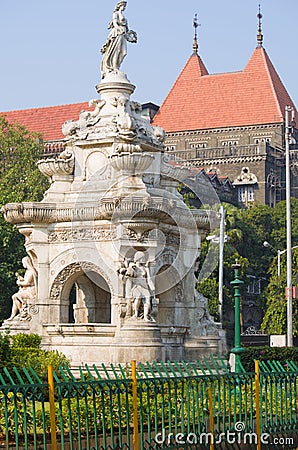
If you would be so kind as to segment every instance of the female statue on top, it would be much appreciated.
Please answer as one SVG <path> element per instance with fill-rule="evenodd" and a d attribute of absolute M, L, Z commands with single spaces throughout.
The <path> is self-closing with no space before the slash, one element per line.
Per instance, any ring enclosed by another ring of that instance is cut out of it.
<path fill-rule="evenodd" d="M 127 53 L 127 41 L 134 43 L 137 43 L 137 36 L 135 32 L 128 29 L 127 21 L 123 13 L 126 7 L 127 1 L 119 1 L 116 5 L 114 11 L 112 20 L 109 26 L 110 32 L 106 41 L 101 50 L 103 57 L 101 64 L 101 73 L 103 78 L 110 72 L 118 73 L 118 72 L 123 60 Z"/>

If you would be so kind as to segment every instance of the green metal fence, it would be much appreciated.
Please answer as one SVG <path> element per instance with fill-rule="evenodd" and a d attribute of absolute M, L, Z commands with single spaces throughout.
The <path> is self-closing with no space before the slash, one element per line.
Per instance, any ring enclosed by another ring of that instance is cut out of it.
<path fill-rule="evenodd" d="M 212 358 L 191 363 L 181 362 L 155 363 L 138 364 L 136 374 L 132 373 L 130 365 L 81 367 L 75 373 L 67 368 L 61 368 L 54 375 L 54 394 L 52 406 L 49 381 L 40 380 L 33 370 L 3 370 L 0 375 L 0 448 L 6 449 L 67 450 L 154 449 L 160 448 L 237 449 L 296 448 L 294 439 L 298 430 L 297 380 L 298 368 L 292 361 L 285 367 L 276 362 L 260 363 L 260 374 L 250 373 L 230 373 L 225 362 L 219 358 Z M 256 446 L 261 434 L 268 443 Z M 133 388 L 134 374 L 136 390 Z"/>

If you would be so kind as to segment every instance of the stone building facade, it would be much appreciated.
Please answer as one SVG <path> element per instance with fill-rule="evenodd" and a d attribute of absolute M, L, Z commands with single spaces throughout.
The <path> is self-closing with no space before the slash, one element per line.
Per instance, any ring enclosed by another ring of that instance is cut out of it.
<path fill-rule="evenodd" d="M 279 127 L 274 125 L 262 126 L 238 127 L 226 129 L 213 129 L 206 131 L 191 132 L 191 139 L 188 131 L 171 133 L 167 133 L 167 148 L 175 160 L 195 166 L 203 168 L 220 176 L 226 175 L 235 187 L 237 191 L 237 203 L 244 206 L 254 203 L 267 204 L 273 207 L 276 203 L 284 198 L 284 151 L 275 141 L 272 146 L 271 143 L 277 130 L 282 131 L 283 127 Z M 209 142 L 204 148 L 199 145 Z M 250 144 L 251 140 L 257 143 Z"/>
<path fill-rule="evenodd" d="M 285 140 L 285 107 L 290 106 L 293 110 L 293 143 L 298 140 L 297 119 L 297 110 L 263 46 L 263 39 L 259 14 L 259 30 L 257 40 L 257 46 L 243 71 L 210 75 L 199 55 L 196 35 L 193 47 L 193 52 L 155 117 L 153 124 L 163 126 L 167 134 L 167 149 L 174 159 L 229 177 L 237 190 L 238 204 L 246 206 L 254 202 L 273 206 L 285 196 L 285 160 L 284 156 Z M 292 170 L 292 191 L 294 196 L 296 191 L 296 173 Z"/>

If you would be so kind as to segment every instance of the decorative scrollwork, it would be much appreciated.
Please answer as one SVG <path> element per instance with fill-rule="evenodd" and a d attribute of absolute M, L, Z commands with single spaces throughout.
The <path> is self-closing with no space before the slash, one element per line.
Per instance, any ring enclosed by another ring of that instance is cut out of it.
<path fill-rule="evenodd" d="M 253 326 L 251 326 L 247 328 L 242 334 L 243 335 L 262 335 L 264 334 L 262 330 L 258 330 Z"/>

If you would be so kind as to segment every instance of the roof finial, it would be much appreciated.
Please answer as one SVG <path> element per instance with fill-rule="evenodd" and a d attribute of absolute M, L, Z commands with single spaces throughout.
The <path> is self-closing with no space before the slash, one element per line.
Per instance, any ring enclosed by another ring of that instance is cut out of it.
<path fill-rule="evenodd" d="M 193 50 L 193 54 L 197 54 L 198 52 L 198 46 L 197 33 L 197 29 L 200 24 L 198 23 L 197 14 L 195 14 L 193 22 L 193 26 L 195 31 L 194 35 Z"/>
<path fill-rule="evenodd" d="M 258 22 L 258 32 L 257 39 L 258 47 L 262 47 L 263 41 L 262 26 L 262 22 L 261 20 L 263 16 L 262 17 L 261 10 L 261 6 L 259 3 L 259 13 L 257 14 Z"/>

